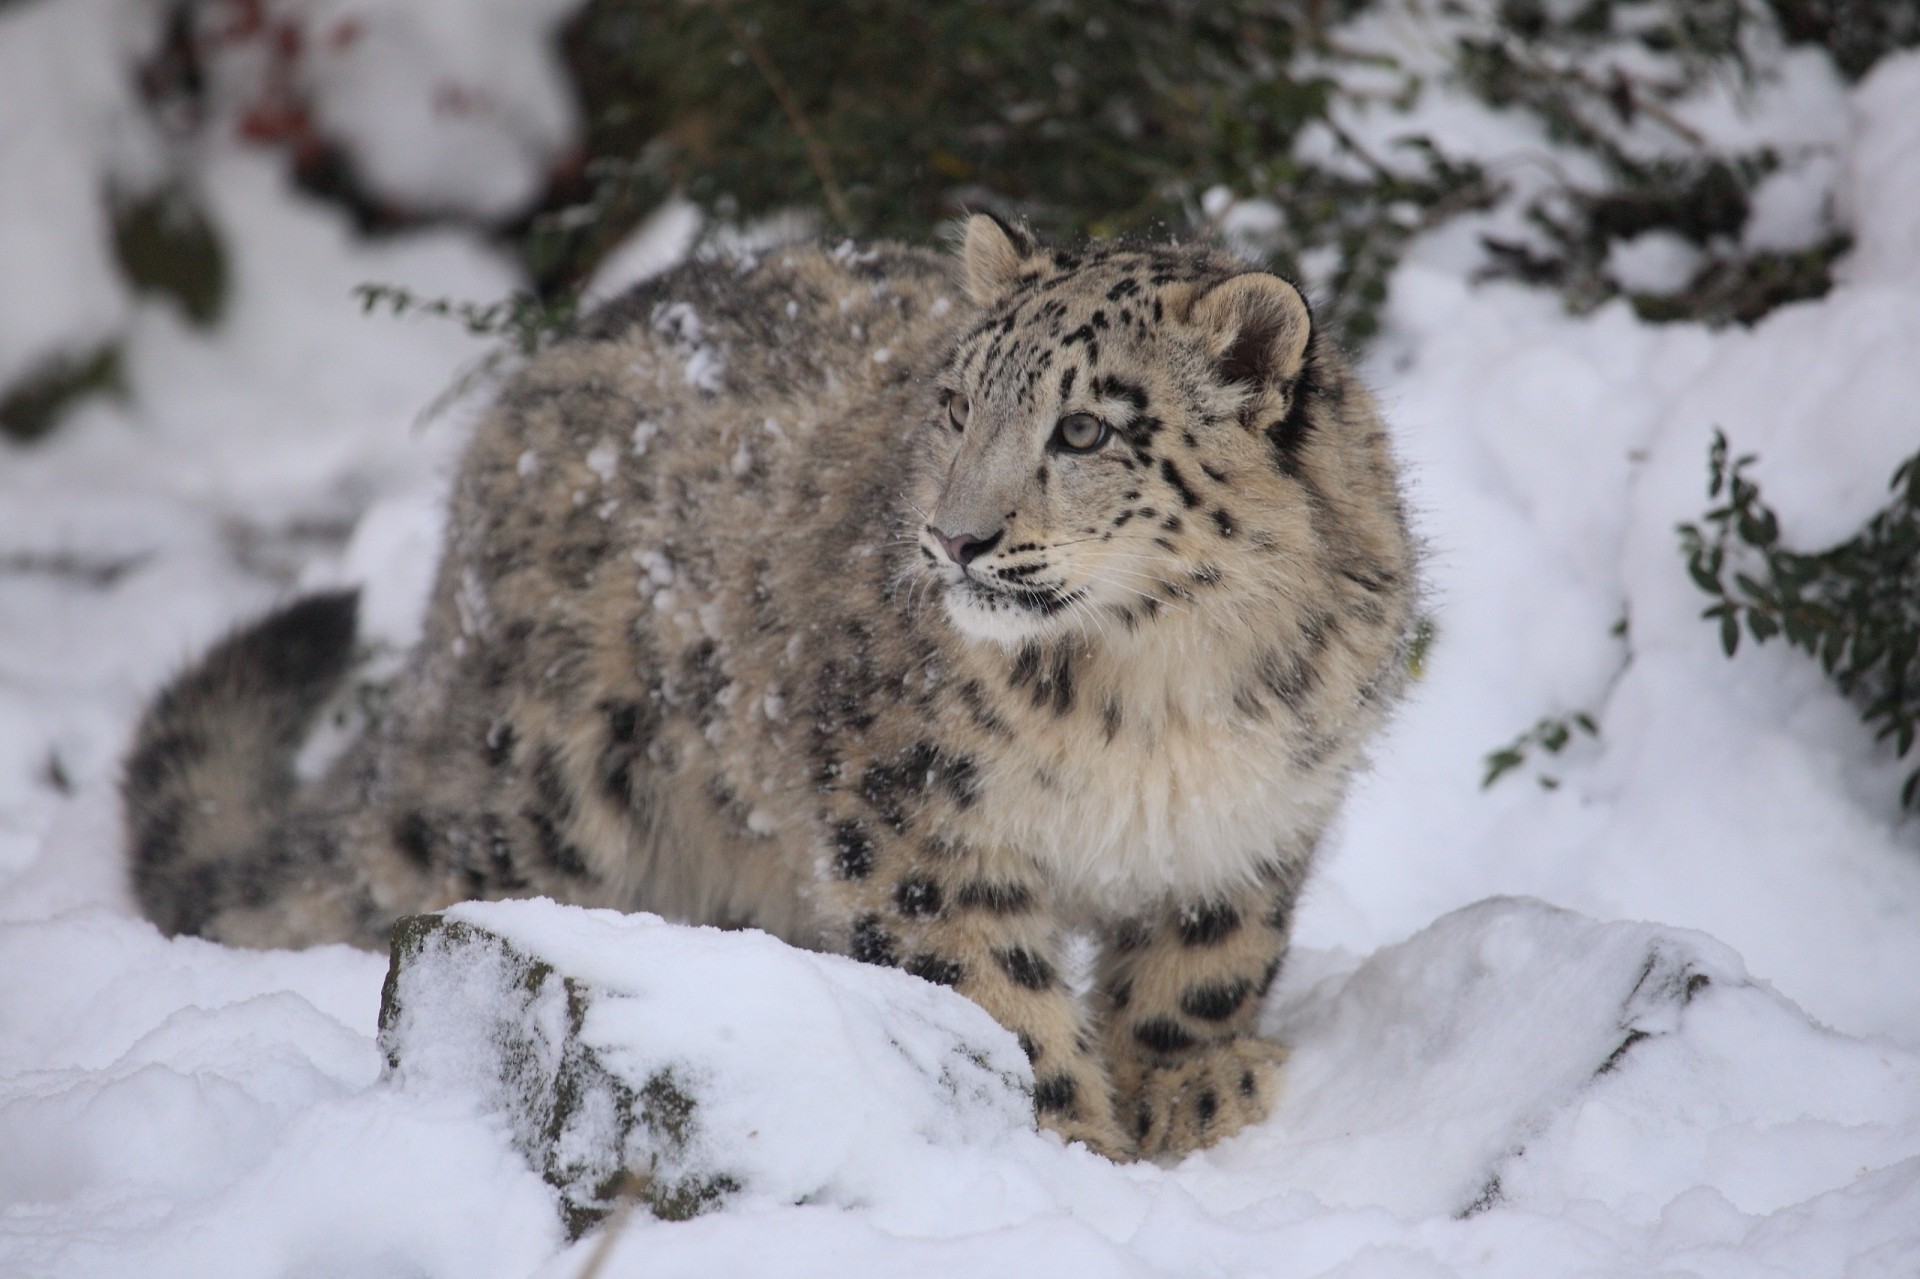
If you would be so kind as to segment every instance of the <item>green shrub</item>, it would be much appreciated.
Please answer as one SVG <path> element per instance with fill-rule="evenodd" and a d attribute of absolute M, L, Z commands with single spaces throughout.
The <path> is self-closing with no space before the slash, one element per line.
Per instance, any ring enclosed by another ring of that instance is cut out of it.
<path fill-rule="evenodd" d="M 1530 114 L 1554 143 L 1593 162 L 1578 181 L 1561 165 L 1546 183 L 1511 184 L 1418 133 L 1377 154 L 1340 127 L 1336 105 L 1365 98 L 1375 110 L 1412 110 L 1431 89 L 1431 72 L 1343 42 L 1334 25 L 1389 0 L 799 0 L 590 0 L 564 32 L 562 51 L 586 121 L 581 153 L 531 216 L 504 233 L 526 262 L 535 296 L 565 305 L 613 248 L 674 193 L 694 200 L 716 226 L 808 210 L 824 233 L 927 241 L 942 224 L 972 208 L 1023 218 L 1050 236 L 1211 235 L 1233 224 L 1234 247 L 1308 286 L 1320 323 L 1351 345 L 1374 337 L 1393 268 L 1413 236 L 1460 214 L 1523 199 L 1526 233 L 1486 237 L 1484 274 L 1555 289 L 1578 312 L 1623 295 L 1645 320 L 1749 324 L 1783 303 L 1822 296 L 1851 239 L 1840 225 L 1791 250 L 1742 248 L 1754 188 L 1788 161 L 1766 148 L 1727 152 L 1687 125 L 1672 105 L 1718 81 L 1750 84 L 1767 70 L 1752 59 L 1784 38 L 1828 42 L 1876 58 L 1908 37 L 1900 21 L 1874 19 L 1869 41 L 1847 0 L 1661 0 L 1505 0 L 1483 17 L 1449 2 L 1413 14 L 1454 50 L 1444 77 L 1495 107 Z M 1676 233 L 1701 251 L 1694 276 L 1661 293 L 1627 291 L 1606 270 L 1616 244 L 1659 229 Z M 1231 209 L 1264 200 L 1278 213 L 1268 226 L 1230 223 Z M 450 303 L 448 313 L 486 310 L 488 303 Z M 1295 146 L 1310 127 L 1326 145 Z"/>
<path fill-rule="evenodd" d="M 1292 145 L 1304 126 L 1326 120 L 1336 81 L 1321 72 L 1299 72 L 1298 50 L 1318 43 L 1321 26 L 1363 6 L 1281 0 L 988 0 L 857 0 L 834 4 L 757 0 L 691 5 L 680 0 L 593 0 L 570 27 L 563 47 L 588 120 L 581 171 L 525 229 L 523 245 L 538 286 L 547 292 L 576 286 L 612 245 L 673 191 L 682 193 L 725 222 L 796 208 L 818 209 L 826 232 L 925 241 L 937 226 L 973 208 L 1024 218 L 1052 237 L 1206 232 L 1205 192 L 1276 200 L 1286 210 L 1286 228 L 1263 250 L 1291 274 L 1309 252 L 1332 257 L 1315 299 L 1328 322 L 1353 338 L 1371 334 L 1391 263 L 1429 209 L 1470 204 L 1485 185 L 1477 171 L 1428 151 L 1425 163 L 1339 169 L 1298 163 Z"/>
<path fill-rule="evenodd" d="M 1846 541 L 1814 553 L 1795 552 L 1783 546 L 1778 519 L 1746 472 L 1758 460 L 1751 454 L 1729 460 L 1725 435 L 1716 430 L 1709 456 L 1709 496 L 1721 502 L 1704 514 L 1702 524 L 1681 524 L 1678 530 L 1692 581 L 1714 601 L 1701 615 L 1716 622 L 1728 657 L 1737 652 L 1743 631 L 1759 644 L 1778 638 L 1816 658 L 1841 691 L 1858 704 L 1864 721 L 1903 758 L 1910 753 L 1920 726 L 1920 452 L 1907 459 L 1892 473 L 1890 501 Z M 1900 796 L 1904 807 L 1920 810 L 1920 771 L 1907 777 Z"/>
<path fill-rule="evenodd" d="M 1118 0 L 922 0 L 745 0 L 692 5 L 680 0 L 592 0 L 568 32 L 565 50 L 587 110 L 587 153 L 628 162 L 621 178 L 653 186 L 651 195 L 672 188 L 726 214 L 747 218 L 798 205 L 822 208 L 841 233 L 915 238 L 969 206 L 1023 213 L 1052 234 L 1126 232 L 1160 221 L 1184 222 L 1199 191 L 1216 184 L 1241 185 L 1287 150 L 1301 125 L 1324 114 L 1328 84 L 1287 72 L 1298 38 L 1298 5 L 1280 0 L 1228 0 L 1215 4 Z"/>

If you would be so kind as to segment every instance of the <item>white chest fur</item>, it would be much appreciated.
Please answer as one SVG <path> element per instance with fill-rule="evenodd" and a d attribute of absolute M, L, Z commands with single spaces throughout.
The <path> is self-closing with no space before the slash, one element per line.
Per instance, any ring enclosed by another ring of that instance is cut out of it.
<path fill-rule="evenodd" d="M 1035 858 L 1064 897 L 1104 914 L 1139 910 L 1170 896 L 1187 900 L 1251 880 L 1262 865 L 1303 855 L 1338 804 L 1355 754 L 1351 746 L 1332 751 L 1303 769 L 1297 752 L 1298 726 L 1279 718 L 1257 722 L 1209 700 L 1184 710 L 1160 700 L 1157 715 L 1141 716 L 1136 693 L 1134 721 L 1122 720 L 1110 739 L 1097 711 L 1043 725 L 1032 717 L 986 772 L 986 814 L 996 836 Z"/>

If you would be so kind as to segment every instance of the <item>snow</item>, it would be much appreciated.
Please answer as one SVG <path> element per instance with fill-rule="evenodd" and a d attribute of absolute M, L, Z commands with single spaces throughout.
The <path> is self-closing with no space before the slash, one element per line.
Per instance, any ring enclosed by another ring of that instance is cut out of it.
<path fill-rule="evenodd" d="M 1672 231 L 1650 231 L 1614 245 L 1608 254 L 1606 272 L 1616 284 L 1627 291 L 1666 294 L 1679 292 L 1690 283 L 1703 258 L 1702 250 Z"/>
<path fill-rule="evenodd" d="M 1850 92 L 1804 51 L 1780 55 L 1757 92 L 1721 88 L 1675 109 L 1718 138 L 1779 140 L 1789 161 L 1761 192 L 1749 242 L 1791 249 L 1844 224 L 1856 237 L 1834 292 L 1739 330 L 1642 324 L 1623 303 L 1572 317 L 1551 294 L 1472 280 L 1477 222 L 1422 236 L 1399 269 L 1369 369 L 1414 479 L 1438 631 L 1412 700 L 1379 747 L 1300 910 L 1297 949 L 1262 1018 L 1294 1051 L 1276 1115 L 1176 1168 L 1114 1166 L 1027 1127 L 1004 1080 L 960 1105 L 934 1087 L 938 1044 L 970 1041 L 1001 1062 L 1006 1038 L 968 1002 L 899 974 L 789 950 L 768 940 L 524 903 L 458 909 L 572 967 L 646 994 L 594 1033 L 612 1048 L 704 1063 L 716 1150 L 749 1174 L 740 1203 L 687 1223 L 632 1217 L 616 1229 L 602 1274 L 1084 1274 L 1881 1276 L 1920 1269 L 1920 850 L 1895 801 L 1901 773 L 1810 663 L 1774 644 L 1725 659 L 1677 554 L 1674 525 L 1700 517 L 1711 431 L 1762 457 L 1756 472 L 1796 546 L 1843 538 L 1883 501 L 1887 474 L 1920 441 L 1920 53 L 1890 58 Z M 97 196 L 102 180 L 147 181 L 156 162 L 120 73 L 154 38 L 137 5 L 45 0 L 0 9 L 0 381 L 51 354 L 120 341 L 128 395 L 86 402 L 40 446 L 0 445 L 0 1015 L 0 1274 L 579 1275 L 600 1237 L 566 1244 L 551 1195 L 481 1098 L 384 1068 L 374 1031 L 386 959 L 342 948 L 259 954 L 160 936 L 135 913 L 122 879 L 113 777 L 135 715 L 161 679 L 225 627 L 302 588 L 361 583 L 370 638 L 395 655 L 418 631 L 449 466 L 480 399 L 420 416 L 487 353 L 455 324 L 361 314 L 351 289 L 369 280 L 478 301 L 505 295 L 517 276 L 476 234 L 444 231 L 362 240 L 338 212 L 297 195 L 276 157 L 216 136 L 193 170 L 235 278 L 230 312 L 208 331 L 118 281 Z M 405 145 L 392 198 L 491 214 L 523 198 L 573 125 L 543 102 L 543 33 L 566 5 L 372 5 L 353 90 L 411 123 L 389 136 L 342 108 L 326 121 L 365 149 Z M 393 68 L 431 45 L 430 65 L 498 79 L 488 141 L 468 119 L 412 114 Z M 1493 162 L 1548 147 L 1535 131 L 1433 84 L 1419 125 Z M 1483 789 L 1484 757 L 1543 717 L 1582 711 L 1600 731 Z M 602 289 L 654 273 L 692 244 L 698 220 L 673 205 L 612 258 Z M 719 384 L 725 353 L 702 344 L 698 315 L 666 309 L 694 385 Z M 1397 117 L 1381 109 L 1342 124 L 1386 157 Z M 1435 42 L 1408 9 L 1351 37 Z M 658 590 L 674 578 L 664 551 L 636 547 L 636 578 Z M 645 449 L 657 427 L 640 421 L 596 465 Z M 1251 236 L 1275 215 L 1251 204 L 1228 213 Z"/>
<path fill-rule="evenodd" d="M 11 6 L 0 12 L 0 83 L 10 108 L 0 113 L 0 151 L 11 179 L 0 184 L 0 294 L 0 385 L 5 385 L 48 358 L 97 346 L 110 338 L 124 320 L 132 303 L 109 258 L 111 229 L 99 189 L 102 176 L 124 177 L 147 143 L 118 54 L 130 41 L 126 27 L 139 25 L 123 7 L 97 0 L 74 0 L 70 3 Z"/>
<path fill-rule="evenodd" d="M 1842 205 L 1856 230 L 1856 245 L 1845 266 L 1848 278 L 1861 283 L 1910 281 L 1920 273 L 1920 201 L 1914 200 L 1914 170 L 1920 163 L 1920 120 L 1909 107 L 1920 88 L 1920 62 L 1910 56 L 1886 60 L 1872 72 L 1855 93 L 1853 105 L 1858 134 L 1846 157 L 1848 181 L 1841 187 Z"/>
<path fill-rule="evenodd" d="M 285 132 L 297 146 L 321 142 L 341 146 L 365 192 L 379 203 L 414 212 L 453 212 L 502 221 L 526 210 L 572 144 L 579 121 L 553 38 L 581 0 L 263 0 L 256 4 L 195 18 L 208 112 L 215 130 L 271 136 Z"/>
<path fill-rule="evenodd" d="M 290 8 L 314 30 L 351 23 L 352 38 L 327 41 L 311 66 L 316 114 L 323 131 L 348 140 L 361 175 L 376 191 L 399 204 L 417 209 L 462 211 L 488 217 L 511 217 L 532 201 L 573 137 L 575 109 L 552 38 L 581 0 L 358 0 L 350 6 L 335 0 L 309 0 Z"/>

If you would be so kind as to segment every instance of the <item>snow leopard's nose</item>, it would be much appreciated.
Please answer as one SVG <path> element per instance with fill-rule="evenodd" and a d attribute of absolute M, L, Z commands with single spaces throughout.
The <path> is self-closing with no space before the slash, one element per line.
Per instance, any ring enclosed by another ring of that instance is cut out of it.
<path fill-rule="evenodd" d="M 928 531 L 942 547 L 953 562 L 962 567 L 967 566 L 976 558 L 998 545 L 1004 536 L 1004 528 L 983 539 L 970 534 L 949 534 L 929 524 Z"/>

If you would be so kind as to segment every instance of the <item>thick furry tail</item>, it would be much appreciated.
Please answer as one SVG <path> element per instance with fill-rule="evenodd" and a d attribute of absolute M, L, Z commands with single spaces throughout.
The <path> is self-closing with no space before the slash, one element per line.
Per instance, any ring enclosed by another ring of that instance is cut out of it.
<path fill-rule="evenodd" d="M 309 596 L 229 635 L 159 695 L 140 724 L 121 784 L 129 834 L 133 888 L 144 911 L 165 933 L 199 932 L 215 911 L 245 895 L 248 862 L 264 855 L 263 844 L 285 814 L 295 793 L 294 759 L 313 720 L 353 666 L 358 593 L 349 591 Z"/>

